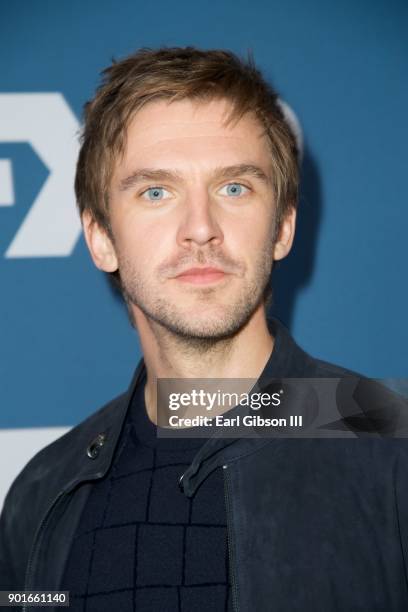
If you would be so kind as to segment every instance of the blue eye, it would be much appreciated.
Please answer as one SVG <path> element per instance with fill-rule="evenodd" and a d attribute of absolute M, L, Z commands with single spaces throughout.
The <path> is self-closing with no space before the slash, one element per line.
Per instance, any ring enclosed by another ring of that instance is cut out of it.
<path fill-rule="evenodd" d="M 221 191 L 225 190 L 225 193 L 221 195 L 229 195 L 227 196 L 237 197 L 241 196 L 248 191 L 249 191 L 249 189 L 243 185 L 239 183 L 229 183 L 222 188 Z"/>
<path fill-rule="evenodd" d="M 165 195 L 169 193 L 168 191 L 161 187 L 152 187 L 143 192 L 142 196 L 147 198 L 148 200 L 153 201 L 158 201 L 162 200 L 165 196 Z"/>

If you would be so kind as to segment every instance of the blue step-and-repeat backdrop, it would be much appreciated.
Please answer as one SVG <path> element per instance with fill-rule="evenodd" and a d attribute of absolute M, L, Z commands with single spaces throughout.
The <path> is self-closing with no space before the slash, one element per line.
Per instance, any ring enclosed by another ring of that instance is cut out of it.
<path fill-rule="evenodd" d="M 257 62 L 299 121 L 304 139 L 302 196 L 297 236 L 292 253 L 276 272 L 274 313 L 286 323 L 301 346 L 318 357 L 376 377 L 394 379 L 407 377 L 408 255 L 407 117 L 408 101 L 408 4 L 402 0 L 266 1 L 223 0 L 208 3 L 126 0 L 73 0 L 0 1 L 0 266 L 1 282 L 0 319 L 0 505 L 11 480 L 33 453 L 126 388 L 141 353 L 137 335 L 130 327 L 124 307 L 113 294 L 103 274 L 94 268 L 86 249 L 74 203 L 73 180 L 83 103 L 92 95 L 102 68 L 139 47 L 186 45 L 227 48 L 243 55 L 251 49 Z"/>

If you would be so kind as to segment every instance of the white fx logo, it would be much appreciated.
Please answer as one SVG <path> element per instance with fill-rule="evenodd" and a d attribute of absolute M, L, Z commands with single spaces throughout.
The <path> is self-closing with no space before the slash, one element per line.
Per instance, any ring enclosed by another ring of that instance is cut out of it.
<path fill-rule="evenodd" d="M 79 123 L 60 93 L 7 93 L 0 95 L 0 142 L 29 142 L 50 173 L 5 254 L 6 258 L 54 256 L 69 256 L 73 250 L 81 230 L 80 219 L 75 207 L 75 200 L 73 188 L 76 161 L 79 149 L 78 140 Z M 10 160 L 0 160 L 0 206 L 10 206 L 14 204 L 14 193 Z"/>

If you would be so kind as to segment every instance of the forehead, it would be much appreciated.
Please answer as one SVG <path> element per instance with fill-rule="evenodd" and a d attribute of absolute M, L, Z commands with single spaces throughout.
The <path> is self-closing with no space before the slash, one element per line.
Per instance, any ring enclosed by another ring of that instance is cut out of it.
<path fill-rule="evenodd" d="M 214 165 L 239 163 L 245 158 L 267 164 L 270 157 L 270 150 L 264 128 L 254 114 L 248 113 L 238 121 L 234 120 L 225 124 L 232 110 L 231 102 L 221 99 L 201 102 L 185 100 L 170 103 L 165 100 L 155 101 L 147 104 L 135 114 L 128 126 L 126 134 L 126 145 L 123 157 L 119 164 L 118 170 L 126 171 L 131 166 L 139 164 L 159 165 L 163 163 L 175 165 L 195 162 L 206 165 Z"/>

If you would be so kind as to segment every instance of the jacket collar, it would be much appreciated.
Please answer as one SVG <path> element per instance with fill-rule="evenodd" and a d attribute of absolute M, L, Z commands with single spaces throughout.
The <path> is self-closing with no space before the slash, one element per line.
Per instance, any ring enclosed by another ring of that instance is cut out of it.
<path fill-rule="evenodd" d="M 105 406 L 67 434 L 69 436 L 77 432 L 77 439 L 75 444 L 70 444 L 68 452 L 71 463 L 70 473 L 72 477 L 66 479 L 66 485 L 62 490 L 68 492 L 81 482 L 102 478 L 107 472 L 112 462 L 114 454 L 132 397 L 145 369 L 144 360 L 140 359 L 134 373 L 128 389 L 125 393 L 114 399 Z M 79 454 L 78 450 L 78 443 L 82 448 Z"/>
<path fill-rule="evenodd" d="M 250 454 L 271 443 L 274 439 L 261 437 L 241 438 L 237 439 L 223 438 L 221 430 L 220 436 L 214 435 L 200 448 L 192 463 L 180 479 L 180 486 L 188 498 L 192 496 L 208 474 L 218 467 Z M 270 357 L 256 384 L 257 390 L 266 388 L 271 379 L 290 377 L 301 377 L 310 375 L 310 367 L 313 368 L 314 360 L 298 346 L 285 326 L 277 318 L 271 318 L 267 320 L 269 330 L 274 338 L 274 346 Z"/>
<path fill-rule="evenodd" d="M 98 479 L 104 476 L 111 465 L 120 434 L 136 388 L 145 373 L 145 365 L 142 357 L 137 366 L 127 392 L 110 403 L 79 427 L 84 427 L 82 438 L 88 440 L 79 464 L 75 461 L 76 467 L 75 476 L 64 489 L 68 491 L 81 481 Z M 183 475 L 181 486 L 187 496 L 191 496 L 210 472 L 224 463 L 253 452 L 272 440 L 263 438 L 229 439 L 213 436 L 201 447 L 189 468 Z M 295 342 L 286 328 L 278 319 L 272 318 L 267 320 L 269 329 L 274 338 L 274 349 L 258 381 L 260 388 L 270 378 L 304 376 L 306 365 L 311 359 Z"/>

